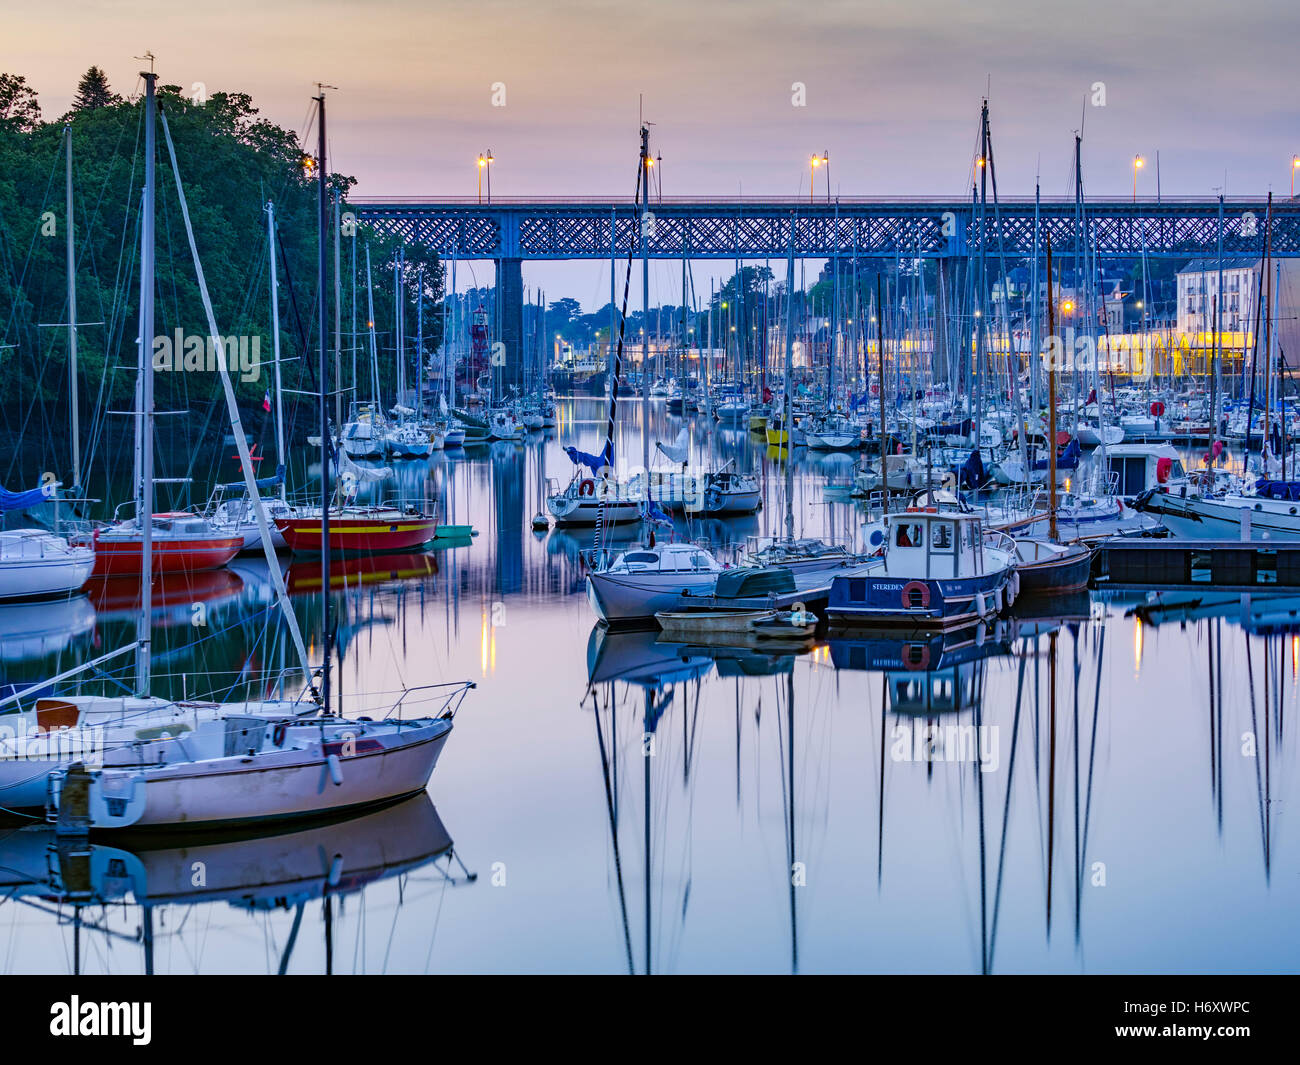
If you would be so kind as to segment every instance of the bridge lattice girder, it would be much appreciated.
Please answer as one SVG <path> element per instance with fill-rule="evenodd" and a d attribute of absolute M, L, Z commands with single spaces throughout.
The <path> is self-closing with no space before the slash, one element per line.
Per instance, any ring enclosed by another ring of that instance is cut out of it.
<path fill-rule="evenodd" d="M 793 223 L 796 257 L 936 258 L 974 255 L 1024 257 L 1035 251 L 1035 208 L 1032 201 L 1013 201 L 982 213 L 969 202 L 842 202 L 838 204 L 667 201 L 651 205 L 649 254 L 652 258 L 779 259 L 788 254 Z M 624 256 L 637 249 L 637 218 L 630 204 L 507 201 L 487 204 L 431 201 L 362 201 L 349 205 L 361 223 L 464 259 L 578 260 Z M 1073 201 L 1043 201 L 1038 211 L 1038 252 L 1042 256 L 1049 231 L 1056 258 L 1069 260 L 1087 244 L 1101 257 L 1188 257 L 1217 255 L 1221 236 L 1224 255 L 1262 255 L 1268 210 L 1265 200 L 1236 200 L 1219 205 L 1216 200 L 1165 200 L 1159 202 L 1088 201 L 1081 226 Z M 1290 201 L 1273 206 L 1271 229 L 1273 254 L 1300 258 L 1300 206 Z"/>

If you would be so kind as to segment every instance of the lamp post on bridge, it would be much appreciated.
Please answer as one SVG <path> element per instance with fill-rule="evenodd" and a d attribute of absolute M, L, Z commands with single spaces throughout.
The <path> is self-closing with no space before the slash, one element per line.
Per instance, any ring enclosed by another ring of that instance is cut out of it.
<path fill-rule="evenodd" d="M 483 188 L 485 171 L 487 176 L 487 203 L 491 204 L 490 171 L 490 164 L 495 160 L 489 148 L 486 155 L 480 153 L 477 160 L 478 170 L 478 203 L 483 204 Z"/>
<path fill-rule="evenodd" d="M 827 173 L 827 203 L 830 204 L 829 161 L 828 152 L 824 151 L 823 156 L 819 157 L 814 154 L 810 158 L 810 204 L 815 202 L 815 175 L 817 168 L 825 166 Z"/>

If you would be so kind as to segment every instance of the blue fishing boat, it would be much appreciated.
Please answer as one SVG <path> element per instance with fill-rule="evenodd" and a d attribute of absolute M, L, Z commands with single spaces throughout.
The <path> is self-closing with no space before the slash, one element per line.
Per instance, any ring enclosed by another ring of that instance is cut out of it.
<path fill-rule="evenodd" d="M 837 577 L 832 581 L 826 613 L 832 626 L 909 624 L 921 628 L 944 629 L 997 615 L 1012 602 L 1018 589 L 1015 546 L 1004 534 L 986 532 L 978 515 L 929 507 L 912 509 L 885 516 L 884 564 L 869 574 Z"/>

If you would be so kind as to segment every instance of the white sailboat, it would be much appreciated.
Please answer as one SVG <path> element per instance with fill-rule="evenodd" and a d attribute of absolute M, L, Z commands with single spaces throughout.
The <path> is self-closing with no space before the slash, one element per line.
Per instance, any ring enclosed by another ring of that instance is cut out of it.
<path fill-rule="evenodd" d="M 117 745 L 94 768 L 81 759 L 49 773 L 49 813 L 60 833 L 79 834 L 92 830 L 147 826 L 155 828 L 204 826 L 317 814 L 383 803 L 424 788 L 469 684 L 423 687 L 412 702 L 433 698 L 441 704 L 432 716 L 403 721 L 404 705 L 414 689 L 405 689 L 388 709 L 388 720 L 352 720 L 333 715 L 330 702 L 331 606 L 328 581 L 322 587 L 325 641 L 319 693 L 315 687 L 302 639 L 271 550 L 264 511 L 256 507 L 272 583 L 295 645 L 307 685 L 299 700 L 248 704 L 240 714 L 209 707 L 178 728 L 176 722 L 151 723 Z M 146 73 L 146 212 L 142 236 L 145 247 L 141 337 L 151 336 L 153 311 L 153 136 L 155 75 Z M 322 506 L 330 500 L 326 305 L 320 303 L 320 411 L 322 458 Z M 210 335 L 220 336 L 193 237 L 184 190 L 165 117 L 162 123 Z M 249 494 L 255 493 L 251 464 L 224 356 L 217 361 Z M 321 275 L 325 274 L 326 179 L 324 95 L 318 96 L 320 241 Z M 149 573 L 145 562 L 137 686 L 147 690 L 149 671 Z M 195 709 L 189 705 L 151 700 L 146 710 L 156 718 Z M 145 377 L 143 420 L 151 422 L 150 363 L 141 344 L 141 362 Z M 322 522 L 323 566 L 328 564 L 329 524 Z M 68 711 L 46 706 L 47 714 Z M 81 719 L 87 707 L 72 710 Z"/>

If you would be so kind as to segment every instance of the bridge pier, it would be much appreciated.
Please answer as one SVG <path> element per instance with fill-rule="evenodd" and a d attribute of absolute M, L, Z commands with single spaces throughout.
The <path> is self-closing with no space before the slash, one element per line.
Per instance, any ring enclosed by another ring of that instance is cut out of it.
<path fill-rule="evenodd" d="M 522 262 L 519 257 L 499 260 L 498 288 L 500 303 L 499 340 L 504 346 L 503 356 L 504 361 L 499 367 L 499 394 L 505 396 L 512 387 L 523 390 L 524 344 Z"/>

